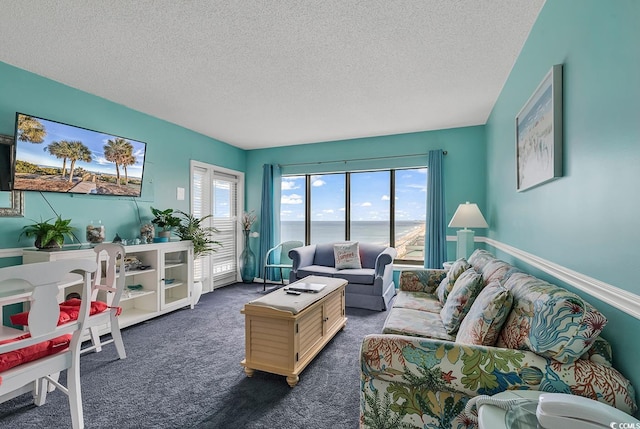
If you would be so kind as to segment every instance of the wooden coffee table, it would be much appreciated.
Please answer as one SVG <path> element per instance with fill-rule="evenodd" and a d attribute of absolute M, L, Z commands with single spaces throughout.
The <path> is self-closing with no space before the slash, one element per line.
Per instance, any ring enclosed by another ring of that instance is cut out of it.
<path fill-rule="evenodd" d="M 293 388 L 298 382 L 300 373 L 335 335 L 339 331 L 345 327 L 347 319 L 345 315 L 345 288 L 348 282 L 343 279 L 315 276 L 309 276 L 295 283 L 305 283 L 324 284 L 325 288 L 317 293 L 302 293 L 298 295 L 288 295 L 284 287 L 246 304 L 241 312 L 245 317 L 245 337 L 246 357 L 241 363 L 245 368 L 245 372 L 249 378 L 258 370 L 286 376 L 287 383 Z"/>

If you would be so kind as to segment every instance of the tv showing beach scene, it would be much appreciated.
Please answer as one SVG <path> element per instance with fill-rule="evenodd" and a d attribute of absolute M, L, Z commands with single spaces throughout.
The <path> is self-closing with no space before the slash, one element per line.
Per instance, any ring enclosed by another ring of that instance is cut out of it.
<path fill-rule="evenodd" d="M 75 126 L 17 112 L 16 117 L 15 137 L 16 145 L 15 168 L 13 186 L 14 190 L 140 197 L 141 193 L 146 147 L 146 143 L 114 135 Z"/>

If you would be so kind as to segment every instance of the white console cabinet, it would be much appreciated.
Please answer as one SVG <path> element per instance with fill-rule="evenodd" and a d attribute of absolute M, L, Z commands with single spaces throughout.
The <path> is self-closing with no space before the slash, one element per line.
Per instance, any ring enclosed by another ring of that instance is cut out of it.
<path fill-rule="evenodd" d="M 130 257 L 135 256 L 141 264 L 149 267 L 143 270 L 131 269 L 126 271 L 126 285 L 120 303 L 122 310 L 120 317 L 120 324 L 121 328 L 129 326 L 186 306 L 193 308 L 192 296 L 193 284 L 193 247 L 190 241 L 172 242 L 125 246 L 126 256 Z M 68 249 L 52 251 L 34 250 L 23 250 L 23 264 L 69 259 L 90 259 L 95 260 L 95 252 L 89 246 L 81 249 Z M 76 292 L 76 286 L 70 286 L 60 291 L 59 302 L 63 301 L 69 293 Z M 99 296 L 98 298 L 110 304 L 109 296 Z M 108 326 L 103 329 L 108 333 Z"/>

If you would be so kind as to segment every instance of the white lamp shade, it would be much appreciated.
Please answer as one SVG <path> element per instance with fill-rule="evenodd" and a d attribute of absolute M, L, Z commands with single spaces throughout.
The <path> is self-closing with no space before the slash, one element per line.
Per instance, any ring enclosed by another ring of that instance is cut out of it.
<path fill-rule="evenodd" d="M 465 204 L 460 204 L 453 216 L 448 226 L 450 227 L 473 228 L 487 228 L 488 224 L 479 209 L 477 205 L 478 204 L 466 202 Z"/>

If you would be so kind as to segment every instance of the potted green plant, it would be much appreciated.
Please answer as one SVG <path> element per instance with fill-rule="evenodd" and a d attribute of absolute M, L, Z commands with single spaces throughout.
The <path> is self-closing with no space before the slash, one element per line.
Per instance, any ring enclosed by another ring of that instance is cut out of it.
<path fill-rule="evenodd" d="M 24 226 L 19 238 L 23 235 L 27 237 L 35 237 L 35 247 L 39 249 L 46 249 L 61 248 L 64 243 L 65 237 L 73 238 L 72 230 L 74 229 L 69 225 L 72 219 L 63 219 L 59 216 L 57 216 L 54 223 L 49 222 L 54 219 L 52 218 L 45 221 L 36 222 L 33 224 Z"/>
<path fill-rule="evenodd" d="M 191 240 L 193 244 L 194 255 L 194 259 L 204 256 L 216 251 L 213 245 L 218 246 L 223 246 L 220 242 L 212 240 L 212 235 L 219 232 L 215 227 L 205 226 L 202 223 L 213 215 L 207 215 L 201 218 L 198 218 L 189 213 L 177 211 L 182 217 L 181 221 L 176 230 L 176 235 L 182 240 Z M 201 296 L 203 287 L 202 283 L 204 279 L 200 278 L 194 278 L 193 291 L 192 297 L 193 301 L 193 305 L 197 304 Z"/>
<path fill-rule="evenodd" d="M 154 216 L 154 218 L 150 221 L 162 230 L 158 232 L 158 236 L 166 238 L 168 240 L 171 234 L 172 229 L 179 226 L 182 220 L 174 215 L 174 210 L 170 208 L 163 210 L 161 210 L 151 207 L 151 211 Z"/>
<path fill-rule="evenodd" d="M 213 216 L 209 215 L 198 218 L 189 213 L 177 211 L 182 217 L 180 224 L 176 227 L 176 235 L 182 240 L 191 240 L 193 244 L 194 254 L 194 259 L 204 256 L 216 251 L 211 245 L 221 246 L 220 242 L 211 239 L 211 235 L 219 232 L 215 227 L 203 226 L 202 222 Z"/>

